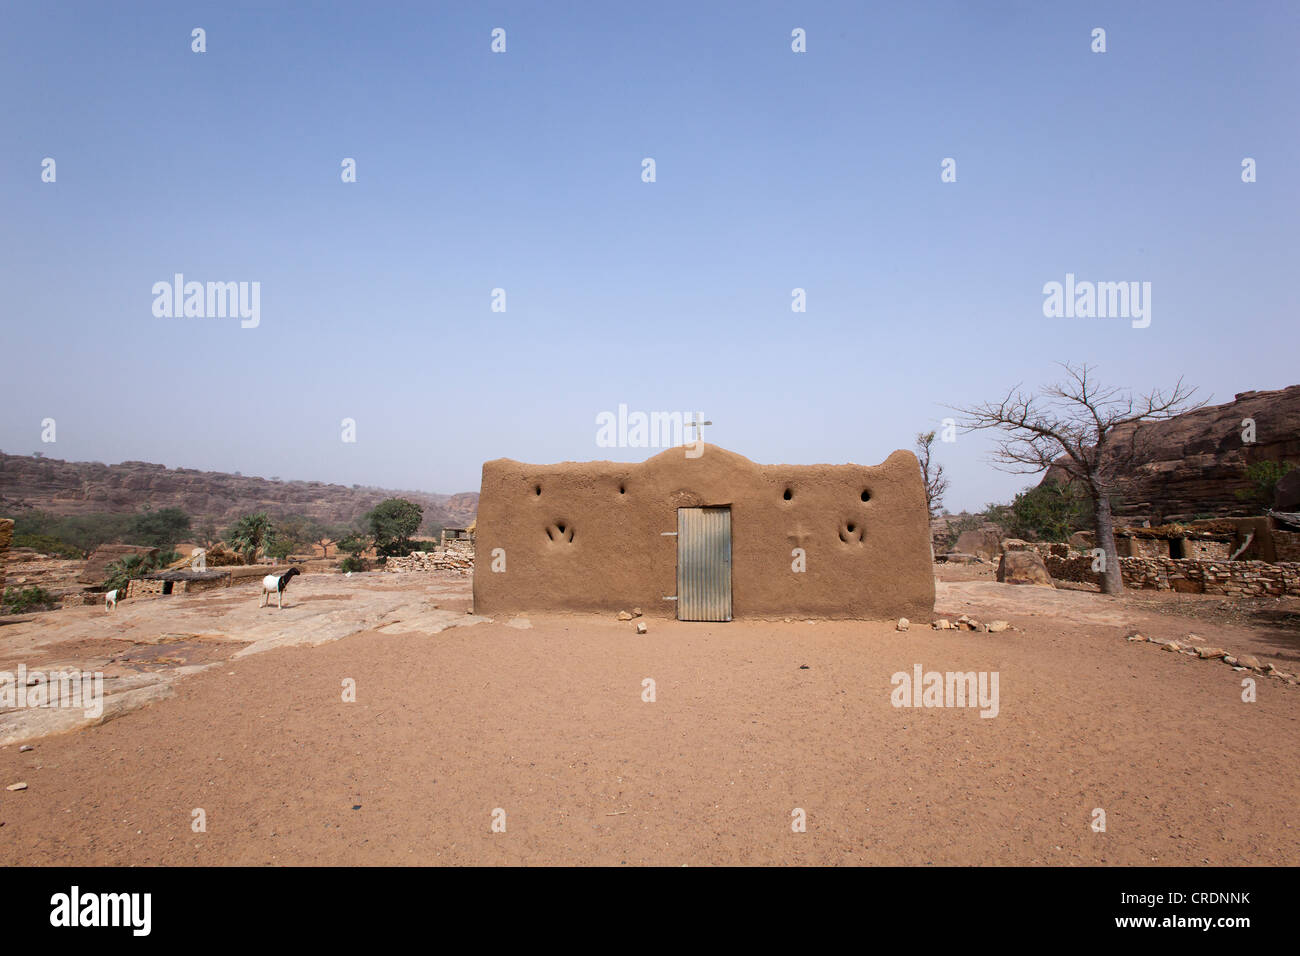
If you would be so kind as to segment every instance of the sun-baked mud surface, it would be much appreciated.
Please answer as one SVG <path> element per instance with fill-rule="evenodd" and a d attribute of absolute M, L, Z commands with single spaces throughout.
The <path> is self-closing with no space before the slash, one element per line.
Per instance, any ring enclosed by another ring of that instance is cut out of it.
<path fill-rule="evenodd" d="M 1294 864 L 1300 861 L 1300 785 L 1292 756 L 1300 725 L 1300 688 L 1261 676 L 1256 703 L 1243 703 L 1240 672 L 1123 639 L 1133 625 L 1155 636 L 1182 637 L 1187 621 L 1098 595 L 972 581 L 939 584 L 938 616 L 1006 617 L 1019 629 L 997 634 L 931 631 L 918 622 L 905 634 L 886 624 L 747 622 L 719 625 L 652 621 L 647 636 L 611 618 L 556 615 L 421 632 L 421 617 L 316 646 L 283 646 L 226 661 L 173 684 L 175 695 L 103 725 L 37 740 L 34 751 L 0 748 L 0 786 L 25 780 L 26 792 L 0 792 L 0 864 L 728 864 Z M 927 670 L 991 670 L 1000 674 L 1000 715 L 983 720 L 974 709 L 896 709 L 890 705 L 890 675 L 919 663 Z M 431 600 L 427 578 L 368 575 L 322 582 L 320 594 Z M 466 617 L 468 585 L 438 582 L 440 608 Z M 1251 630 L 1201 629 L 1205 640 L 1236 650 Z M 793 809 L 807 811 L 807 833 L 791 832 Z M 1106 833 L 1091 830 L 1094 808 L 1106 810 Z M 206 811 L 206 833 L 191 831 L 194 809 Z M 642 702 L 644 679 L 655 680 L 656 702 Z M 1296 651 L 1277 636 L 1279 666 Z M 506 832 L 490 832 L 497 808 L 505 812 Z M 355 681 L 356 703 L 341 700 L 346 679 Z"/>

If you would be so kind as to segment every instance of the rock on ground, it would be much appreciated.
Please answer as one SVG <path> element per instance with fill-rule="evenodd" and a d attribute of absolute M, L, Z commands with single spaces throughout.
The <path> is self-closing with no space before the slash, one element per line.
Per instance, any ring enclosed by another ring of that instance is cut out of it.
<path fill-rule="evenodd" d="M 1036 551 L 1015 551 L 1007 550 L 1002 554 L 997 570 L 996 580 L 1003 583 L 1048 587 L 1054 588 L 1055 586 L 1041 556 Z"/>

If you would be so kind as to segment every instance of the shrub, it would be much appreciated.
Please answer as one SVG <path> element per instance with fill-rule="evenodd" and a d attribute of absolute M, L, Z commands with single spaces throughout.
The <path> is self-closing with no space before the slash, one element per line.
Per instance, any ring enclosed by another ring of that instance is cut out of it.
<path fill-rule="evenodd" d="M 48 534 L 15 534 L 10 545 L 15 548 L 30 548 L 39 552 L 61 558 L 72 559 L 84 558 L 85 554 L 78 548 L 60 539 Z"/>
<path fill-rule="evenodd" d="M 1277 482 L 1295 467 L 1291 462 L 1265 460 L 1253 463 L 1247 467 L 1245 478 L 1254 486 L 1236 491 L 1236 497 L 1245 503 L 1253 505 L 1262 509 L 1272 506 Z"/>
<path fill-rule="evenodd" d="M 358 555 L 353 554 L 347 556 L 341 561 L 339 566 L 341 571 L 345 573 L 352 572 L 360 572 L 368 570 L 368 562 L 363 558 Z"/>
<path fill-rule="evenodd" d="M 26 612 L 30 610 L 45 610 L 54 603 L 54 597 L 42 587 L 29 587 L 18 591 L 13 588 L 9 588 L 4 591 L 2 602 L 5 613 L 17 614 Z"/>

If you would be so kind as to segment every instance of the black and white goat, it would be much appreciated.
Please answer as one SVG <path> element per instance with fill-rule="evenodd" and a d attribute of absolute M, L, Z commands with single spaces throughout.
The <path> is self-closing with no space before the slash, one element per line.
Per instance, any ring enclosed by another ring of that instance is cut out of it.
<path fill-rule="evenodd" d="M 268 575 L 262 579 L 262 598 L 259 607 L 266 607 L 269 603 L 269 597 L 271 593 L 275 593 L 277 597 L 277 607 L 282 609 L 282 596 L 291 578 L 301 573 L 297 567 L 291 567 L 284 575 Z"/>

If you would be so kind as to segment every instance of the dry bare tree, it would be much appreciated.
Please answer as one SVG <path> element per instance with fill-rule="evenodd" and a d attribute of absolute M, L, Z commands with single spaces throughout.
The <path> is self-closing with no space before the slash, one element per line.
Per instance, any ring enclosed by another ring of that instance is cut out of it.
<path fill-rule="evenodd" d="M 1027 394 L 1017 385 L 999 402 L 954 409 L 964 416 L 961 426 L 965 432 L 992 429 L 1004 433 L 991 457 L 1007 472 L 1035 475 L 1055 466 L 1087 493 L 1092 503 L 1097 544 L 1105 555 L 1100 570 L 1102 592 L 1110 594 L 1122 593 L 1123 585 L 1115 543 L 1110 498 L 1133 474 L 1142 457 L 1141 425 L 1168 419 L 1203 406 L 1206 401 L 1190 402 L 1196 389 L 1185 386 L 1181 377 L 1169 392 L 1155 390 L 1138 397 L 1117 387 L 1104 386 L 1095 381 L 1093 366 L 1064 363 L 1065 381 L 1040 388 L 1040 394 Z"/>
<path fill-rule="evenodd" d="M 322 547 L 322 556 L 328 559 L 328 548 L 336 543 L 335 539 L 330 534 L 320 534 L 313 543 Z"/>
<path fill-rule="evenodd" d="M 942 506 L 942 500 L 949 484 L 948 480 L 944 477 L 942 465 L 932 462 L 932 447 L 937 433 L 933 430 L 926 433 L 917 433 L 915 447 L 922 474 L 929 516 L 932 520 L 937 516 Z"/>

